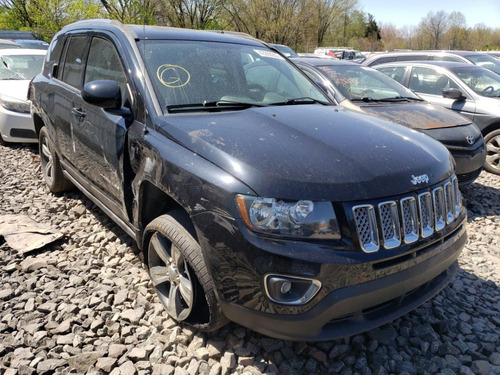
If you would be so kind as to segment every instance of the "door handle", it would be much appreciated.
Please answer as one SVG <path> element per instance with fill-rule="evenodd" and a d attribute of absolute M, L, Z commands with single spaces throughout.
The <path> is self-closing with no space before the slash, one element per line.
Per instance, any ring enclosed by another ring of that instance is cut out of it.
<path fill-rule="evenodd" d="M 86 115 L 82 108 L 78 108 L 74 107 L 75 108 L 72 108 L 71 112 L 75 117 L 79 119 L 83 119 Z"/>

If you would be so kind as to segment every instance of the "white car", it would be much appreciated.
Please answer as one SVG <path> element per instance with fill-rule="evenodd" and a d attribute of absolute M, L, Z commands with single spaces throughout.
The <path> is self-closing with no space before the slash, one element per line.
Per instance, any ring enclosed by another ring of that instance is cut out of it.
<path fill-rule="evenodd" d="M 27 94 L 29 83 L 34 76 L 41 72 L 42 67 L 46 52 L 45 50 L 35 49 L 0 49 L 0 145 L 9 142 L 36 143 L 38 142 L 30 112 L 30 103 L 27 99 Z"/>

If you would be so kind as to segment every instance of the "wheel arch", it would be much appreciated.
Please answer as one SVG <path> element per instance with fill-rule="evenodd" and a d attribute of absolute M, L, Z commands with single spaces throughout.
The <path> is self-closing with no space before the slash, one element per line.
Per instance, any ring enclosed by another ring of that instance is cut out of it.
<path fill-rule="evenodd" d="M 142 230 L 137 242 L 138 246 L 144 253 L 145 258 L 147 251 L 144 251 L 147 247 L 151 234 L 148 235 L 145 231 L 146 226 L 159 216 L 175 211 L 177 216 L 182 218 L 187 230 L 192 233 L 193 237 L 197 240 L 196 233 L 194 229 L 194 225 L 186 209 L 171 196 L 167 193 L 149 181 L 145 180 L 141 185 L 139 199 L 139 226 Z"/>
<path fill-rule="evenodd" d="M 481 134 L 482 132 L 483 137 L 485 137 L 491 132 L 500 129 L 500 121 L 498 121 L 489 125 L 483 129 L 482 128 Z"/>

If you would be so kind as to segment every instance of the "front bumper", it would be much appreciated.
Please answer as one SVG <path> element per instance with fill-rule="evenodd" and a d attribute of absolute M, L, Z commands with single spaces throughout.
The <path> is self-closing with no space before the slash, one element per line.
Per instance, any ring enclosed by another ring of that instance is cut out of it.
<path fill-rule="evenodd" d="M 300 314 L 284 314 L 263 312 L 223 300 L 220 301 L 223 312 L 229 319 L 263 334 L 281 339 L 300 341 L 316 341 L 329 340 L 358 334 L 389 322 L 411 311 L 436 294 L 447 285 L 457 271 L 458 266 L 456 261 L 466 241 L 465 220 L 455 230 L 444 239 L 422 250 L 427 257 L 423 262 L 414 258 L 407 261 L 410 266 L 399 271 L 370 281 L 333 290 L 312 308 Z"/>
<path fill-rule="evenodd" d="M 4 141 L 8 142 L 31 143 L 37 143 L 38 141 L 34 128 L 34 124 L 30 113 L 22 113 L 10 111 L 0 106 L 0 133 Z"/>

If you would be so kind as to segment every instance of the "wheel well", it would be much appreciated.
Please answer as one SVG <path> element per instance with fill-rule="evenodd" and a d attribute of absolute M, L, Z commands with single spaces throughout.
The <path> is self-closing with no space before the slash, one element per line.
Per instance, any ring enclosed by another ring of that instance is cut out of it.
<path fill-rule="evenodd" d="M 40 116 L 36 114 L 33 114 L 33 121 L 37 138 L 39 137 L 40 130 L 44 125 L 44 123 Z"/>
<path fill-rule="evenodd" d="M 495 130 L 500 129 L 500 123 L 494 123 L 490 125 L 482 130 L 482 134 L 484 138 L 488 133 L 489 133 Z"/>
<path fill-rule="evenodd" d="M 185 215 L 186 219 L 192 224 L 191 220 L 186 210 L 176 201 L 166 193 L 148 181 L 144 181 L 141 187 L 140 202 L 140 227 L 144 230 L 149 223 L 157 217 L 175 210 L 182 211 Z M 141 235 L 142 239 L 137 244 L 143 248 L 145 238 Z"/>

